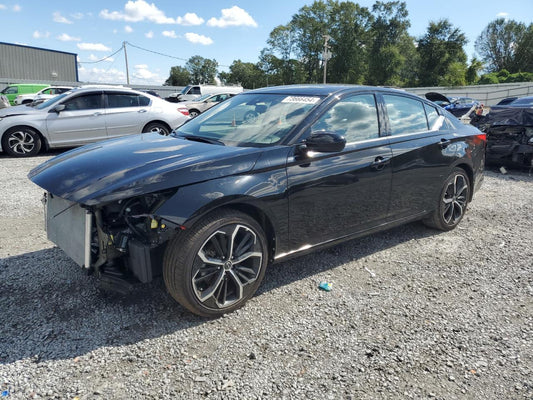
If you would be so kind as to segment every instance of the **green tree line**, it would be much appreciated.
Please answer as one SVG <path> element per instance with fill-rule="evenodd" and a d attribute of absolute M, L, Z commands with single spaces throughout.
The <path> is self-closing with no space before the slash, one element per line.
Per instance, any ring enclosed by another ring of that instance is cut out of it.
<path fill-rule="evenodd" d="M 476 40 L 475 47 L 480 59 L 474 58 L 468 64 L 464 46 L 468 43 L 465 34 L 446 19 L 430 22 L 424 35 L 416 38 L 407 34 L 410 24 L 406 3 L 401 1 L 376 1 L 370 9 L 350 1 L 316 0 L 312 4 L 302 7 L 287 24 L 275 27 L 266 41 L 267 46 L 261 51 L 257 63 L 235 60 L 226 72 L 217 73 L 218 62 L 195 55 L 184 66 L 171 67 L 170 75 L 165 85 L 182 86 L 191 83 L 214 83 L 216 76 L 225 84 L 239 84 L 248 89 L 273 85 L 307 83 L 322 83 L 325 70 L 327 83 L 365 84 L 404 87 L 427 86 L 451 86 L 484 83 L 527 81 L 533 80 L 533 23 L 528 26 L 511 20 L 497 19 L 489 23 Z M 480 71 L 487 72 L 480 76 Z"/>

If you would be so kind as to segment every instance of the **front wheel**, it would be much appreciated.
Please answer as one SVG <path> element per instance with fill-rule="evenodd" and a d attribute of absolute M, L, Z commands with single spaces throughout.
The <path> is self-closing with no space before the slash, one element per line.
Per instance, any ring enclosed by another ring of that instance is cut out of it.
<path fill-rule="evenodd" d="M 198 116 L 201 113 L 197 110 L 192 109 L 194 110 L 189 110 L 189 114 L 190 118 L 194 118 Z"/>
<path fill-rule="evenodd" d="M 427 226 L 444 231 L 448 231 L 454 229 L 462 219 L 465 213 L 470 196 L 471 184 L 468 176 L 464 170 L 460 168 L 455 168 L 444 183 L 440 196 L 438 205 L 434 212 L 423 221 Z"/>
<path fill-rule="evenodd" d="M 267 242 L 262 228 L 255 220 L 243 213 L 231 210 L 224 210 L 210 215 L 188 230 L 181 232 L 168 244 L 163 263 L 163 272 L 165 284 L 172 297 L 189 310 L 199 315 L 209 317 L 217 317 L 240 308 L 256 291 L 264 275 L 268 259 Z"/>
<path fill-rule="evenodd" d="M 152 123 L 147 124 L 143 130 L 144 133 L 151 132 L 158 133 L 165 136 L 169 135 L 170 131 L 170 130 L 166 125 L 161 123 L 154 122 Z"/>
<path fill-rule="evenodd" d="M 28 127 L 15 127 L 8 130 L 2 137 L 2 148 L 8 155 L 16 157 L 30 157 L 38 154 L 42 145 L 41 139 L 38 133 L 34 130 Z"/>

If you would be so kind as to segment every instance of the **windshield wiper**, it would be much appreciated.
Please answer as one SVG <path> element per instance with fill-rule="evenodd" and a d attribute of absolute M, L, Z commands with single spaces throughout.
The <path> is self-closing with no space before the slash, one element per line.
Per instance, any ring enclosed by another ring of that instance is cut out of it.
<path fill-rule="evenodd" d="M 181 137 L 187 140 L 195 141 L 200 142 L 225 146 L 225 144 L 221 141 L 217 139 L 194 135 L 186 134 L 188 135 L 180 135 L 177 137 Z"/>

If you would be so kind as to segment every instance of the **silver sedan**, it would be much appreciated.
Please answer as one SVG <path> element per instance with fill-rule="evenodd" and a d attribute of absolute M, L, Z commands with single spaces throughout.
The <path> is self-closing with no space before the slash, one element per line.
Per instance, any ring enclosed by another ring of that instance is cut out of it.
<path fill-rule="evenodd" d="M 73 147 L 107 139 L 146 132 L 158 132 L 165 135 L 181 125 L 189 118 L 178 111 L 177 106 L 151 95 L 122 87 L 82 87 L 66 92 L 35 106 L 21 105 L 0 110 L 0 137 L 1 149 L 9 155 L 19 157 L 35 156 L 43 148 Z"/>

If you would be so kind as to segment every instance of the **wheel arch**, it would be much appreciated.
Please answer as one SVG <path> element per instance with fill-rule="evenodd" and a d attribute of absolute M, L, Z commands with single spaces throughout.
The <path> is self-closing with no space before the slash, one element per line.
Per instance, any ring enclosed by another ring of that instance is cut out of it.
<path fill-rule="evenodd" d="M 272 261 L 278 248 L 277 243 L 277 232 L 271 217 L 268 213 L 259 206 L 254 203 L 255 198 L 251 198 L 247 196 L 232 196 L 226 196 L 207 203 L 200 206 L 190 213 L 188 217 L 183 216 L 178 220 L 171 221 L 183 227 L 181 229 L 190 229 L 211 214 L 225 210 L 231 210 L 241 212 L 253 218 L 263 229 L 267 239 L 269 256 L 269 261 Z M 164 213 L 160 215 L 159 210 L 155 213 L 165 218 Z M 177 207 L 174 204 L 172 208 Z"/>
<path fill-rule="evenodd" d="M 210 212 L 215 212 L 223 209 L 243 212 L 255 220 L 262 228 L 265 234 L 267 240 L 268 246 L 269 262 L 273 261 L 276 250 L 276 234 L 275 229 L 268 215 L 264 211 L 252 204 L 235 202 L 214 209 Z"/>

